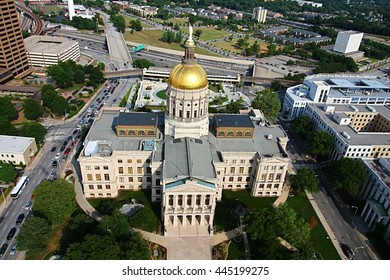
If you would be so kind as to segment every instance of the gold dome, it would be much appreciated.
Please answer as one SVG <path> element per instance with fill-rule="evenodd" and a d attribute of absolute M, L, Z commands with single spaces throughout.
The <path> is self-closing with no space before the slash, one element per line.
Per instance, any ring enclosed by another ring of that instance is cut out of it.
<path fill-rule="evenodd" d="M 201 89 L 207 86 L 208 84 L 207 76 L 205 71 L 200 65 L 196 64 L 192 65 L 186 64 L 179 64 L 173 68 L 170 74 L 169 78 L 169 82 L 171 86 L 178 89 L 189 90 L 196 90 Z"/>

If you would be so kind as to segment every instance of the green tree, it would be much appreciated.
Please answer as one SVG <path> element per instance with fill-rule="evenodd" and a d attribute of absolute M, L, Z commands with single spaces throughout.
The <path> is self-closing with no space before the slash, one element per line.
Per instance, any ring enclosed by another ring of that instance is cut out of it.
<path fill-rule="evenodd" d="M 52 232 L 51 226 L 49 224 L 46 219 L 39 217 L 35 216 L 26 220 L 23 224 L 19 233 L 16 237 L 16 242 L 17 240 L 19 250 L 39 250 L 45 247 L 50 236 Z"/>
<path fill-rule="evenodd" d="M 10 123 L 9 119 L 4 116 L 0 116 L 0 128 L 1 134 L 6 135 L 12 135 L 17 136 L 18 134 L 18 132 L 16 128 Z"/>
<path fill-rule="evenodd" d="M 131 28 L 136 31 L 142 31 L 143 28 L 142 27 L 141 21 L 137 19 L 138 20 L 131 20 L 130 23 L 130 28 Z"/>
<path fill-rule="evenodd" d="M 302 192 L 306 190 L 310 192 L 315 192 L 318 190 L 318 186 L 319 182 L 317 177 L 314 171 L 310 169 L 304 168 L 300 169 L 298 169 L 297 174 L 292 176 L 291 179 L 291 185 L 294 191 L 298 193 Z"/>
<path fill-rule="evenodd" d="M 120 253 L 120 248 L 118 244 L 111 237 L 107 235 L 101 235 L 91 234 L 86 236 L 84 240 L 80 243 L 74 243 L 68 247 L 66 252 L 65 259 L 72 260 L 118 260 Z"/>
<path fill-rule="evenodd" d="M 77 84 L 81 84 L 85 82 L 85 78 L 84 73 L 81 69 L 77 69 L 74 73 L 74 82 Z"/>
<path fill-rule="evenodd" d="M 34 99 L 30 98 L 27 98 L 23 100 L 23 107 L 24 115 L 27 119 L 32 120 L 34 120 L 41 116 L 42 112 L 42 109 L 39 103 Z"/>
<path fill-rule="evenodd" d="M 331 184 L 334 189 L 339 189 L 353 196 L 357 196 L 360 190 L 368 181 L 368 174 L 362 161 L 358 159 L 344 158 L 338 161 L 333 161 L 328 168 L 326 173 Z"/>
<path fill-rule="evenodd" d="M 257 241 L 257 244 L 262 244 L 261 248 L 256 247 L 252 250 L 262 258 L 271 259 L 276 259 L 281 258 L 282 252 L 280 251 L 285 250 L 280 244 L 279 237 L 285 240 L 298 249 L 306 246 L 309 244 L 310 236 L 310 230 L 309 226 L 303 218 L 299 216 L 296 212 L 285 203 L 277 207 L 271 206 L 266 207 L 260 211 L 251 213 L 245 217 L 245 228 L 251 240 Z"/>
<path fill-rule="evenodd" d="M 38 143 L 42 143 L 47 132 L 47 129 L 40 124 L 41 123 L 33 122 L 28 122 L 30 123 L 26 123 L 21 126 L 21 135 L 25 137 L 30 137 L 35 138 L 36 142 Z"/>
<path fill-rule="evenodd" d="M 194 31 L 194 36 L 199 38 L 203 32 L 201 29 L 198 29 Z"/>
<path fill-rule="evenodd" d="M 117 211 L 112 214 L 113 215 L 105 216 L 102 221 L 101 226 L 102 230 L 104 230 L 108 231 L 113 238 L 117 241 L 121 241 L 119 240 L 125 241 L 130 235 L 130 228 L 125 216 L 119 212 Z"/>
<path fill-rule="evenodd" d="M 264 89 L 264 90 L 257 92 L 255 98 L 252 102 L 252 106 L 253 108 L 261 110 L 264 114 L 267 119 L 272 122 L 276 119 L 281 109 L 281 103 L 276 93 L 270 89 Z"/>
<path fill-rule="evenodd" d="M 332 137 L 328 132 L 316 130 L 309 133 L 307 138 L 305 142 L 309 150 L 315 157 L 318 155 L 321 157 L 327 157 L 332 149 L 334 145 L 334 142 Z"/>
<path fill-rule="evenodd" d="M 40 215 L 47 217 L 48 221 L 55 225 L 62 223 L 66 218 L 69 218 L 72 213 L 77 209 L 77 205 L 75 199 L 74 187 L 63 179 L 56 179 L 54 182 L 42 181 L 34 191 L 35 199 L 34 207 L 34 211 Z"/>
<path fill-rule="evenodd" d="M 300 116 L 293 120 L 292 123 L 292 127 L 295 131 L 296 132 L 301 135 L 304 136 L 308 135 L 312 130 L 313 124 L 309 116 L 305 115 L 304 116 Z"/>
<path fill-rule="evenodd" d="M 6 184 L 8 184 L 12 182 L 16 179 L 17 175 L 17 173 L 13 165 L 13 164 L 0 161 L 0 182 L 2 182 Z"/>
<path fill-rule="evenodd" d="M 0 117 L 4 117 L 8 119 L 9 120 L 16 119 L 18 116 L 18 111 L 16 110 L 14 105 L 12 104 L 11 99 L 10 97 L 0 97 L 0 109 L 1 107 L 0 113 Z"/>
<path fill-rule="evenodd" d="M 65 68 L 63 63 L 59 63 L 59 64 L 48 66 L 46 72 L 48 76 L 52 77 L 52 78 L 57 84 L 60 88 L 64 88 L 65 89 L 71 87 L 73 83 L 73 73 L 67 69 Z"/>
<path fill-rule="evenodd" d="M 156 65 L 154 64 L 148 60 L 146 59 L 138 59 L 133 62 L 133 66 L 137 68 L 141 68 L 142 69 L 147 68 L 147 69 L 151 66 L 152 66 Z"/>

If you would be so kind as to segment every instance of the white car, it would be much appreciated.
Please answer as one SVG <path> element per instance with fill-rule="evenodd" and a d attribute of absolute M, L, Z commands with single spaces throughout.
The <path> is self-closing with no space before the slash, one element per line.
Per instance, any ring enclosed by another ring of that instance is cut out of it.
<path fill-rule="evenodd" d="M 59 153 L 58 152 L 55 156 L 55 159 L 59 159 L 59 158 L 61 154 Z"/>
<path fill-rule="evenodd" d="M 15 255 L 17 248 L 17 243 L 14 243 L 14 244 L 11 249 L 9 253 L 9 255 Z"/>

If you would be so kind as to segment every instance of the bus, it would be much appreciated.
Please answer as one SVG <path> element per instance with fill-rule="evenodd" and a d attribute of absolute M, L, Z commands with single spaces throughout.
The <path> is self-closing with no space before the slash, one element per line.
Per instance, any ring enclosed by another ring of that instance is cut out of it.
<path fill-rule="evenodd" d="M 28 176 L 22 176 L 21 178 L 15 187 L 12 191 L 11 194 L 11 198 L 13 199 L 17 199 L 22 191 L 29 181 L 29 180 Z"/>

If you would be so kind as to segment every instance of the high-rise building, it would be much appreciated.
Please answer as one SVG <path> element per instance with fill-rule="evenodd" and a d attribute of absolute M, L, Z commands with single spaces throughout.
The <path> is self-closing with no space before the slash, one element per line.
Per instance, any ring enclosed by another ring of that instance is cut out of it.
<path fill-rule="evenodd" d="M 13 77 L 18 78 L 23 77 L 31 73 L 32 70 L 29 65 L 20 26 L 19 19 L 14 0 L 2 0 L 0 3 L 0 68 L 5 69 L 12 73 Z"/>
<path fill-rule="evenodd" d="M 267 10 L 261 7 L 257 7 L 253 9 L 252 20 L 253 18 L 256 22 L 263 23 L 266 21 Z"/>
<path fill-rule="evenodd" d="M 363 37 L 364 33 L 353 31 L 343 31 L 338 33 L 335 44 L 333 50 L 333 51 L 345 54 L 355 52 L 359 50 L 360 44 Z"/>

